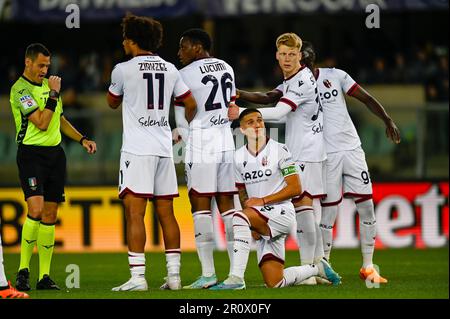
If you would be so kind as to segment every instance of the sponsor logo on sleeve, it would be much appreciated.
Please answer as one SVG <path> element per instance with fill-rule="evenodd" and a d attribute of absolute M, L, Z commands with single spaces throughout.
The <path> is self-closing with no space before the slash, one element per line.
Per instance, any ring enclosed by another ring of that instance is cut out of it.
<path fill-rule="evenodd" d="M 21 97 L 20 98 L 19 100 L 20 102 L 24 108 L 26 110 L 35 106 L 37 106 L 37 104 L 34 100 L 30 95 L 25 95 Z"/>

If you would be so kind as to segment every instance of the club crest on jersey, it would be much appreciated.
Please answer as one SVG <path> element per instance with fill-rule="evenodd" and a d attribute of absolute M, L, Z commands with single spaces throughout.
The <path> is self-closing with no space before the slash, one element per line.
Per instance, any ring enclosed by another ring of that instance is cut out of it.
<path fill-rule="evenodd" d="M 303 164 L 301 164 L 300 167 L 303 172 L 305 168 L 305 165 Z"/>
<path fill-rule="evenodd" d="M 264 166 L 267 166 L 268 165 L 268 161 L 267 156 L 264 156 L 261 163 L 263 167 Z"/>
<path fill-rule="evenodd" d="M 125 161 L 126 168 L 128 168 L 130 164 L 130 161 L 126 160 L 128 161 Z"/>
<path fill-rule="evenodd" d="M 323 82 L 324 86 L 327 88 L 331 88 L 332 84 L 331 83 L 328 79 L 325 79 Z"/>
<path fill-rule="evenodd" d="M 189 162 L 188 165 L 190 169 L 192 169 L 193 163 L 191 162 Z"/>
<path fill-rule="evenodd" d="M 246 167 L 247 163 L 247 161 L 244 161 L 243 163 L 244 169 Z"/>

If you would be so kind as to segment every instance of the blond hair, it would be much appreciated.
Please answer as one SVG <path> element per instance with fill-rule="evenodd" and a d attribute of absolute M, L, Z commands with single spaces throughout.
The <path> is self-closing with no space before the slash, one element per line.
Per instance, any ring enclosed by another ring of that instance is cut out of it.
<path fill-rule="evenodd" d="M 297 34 L 293 33 L 284 33 L 277 38 L 276 42 L 276 46 L 278 49 L 281 45 L 285 45 L 291 48 L 296 48 L 301 51 L 302 45 L 302 41 L 300 37 Z"/>

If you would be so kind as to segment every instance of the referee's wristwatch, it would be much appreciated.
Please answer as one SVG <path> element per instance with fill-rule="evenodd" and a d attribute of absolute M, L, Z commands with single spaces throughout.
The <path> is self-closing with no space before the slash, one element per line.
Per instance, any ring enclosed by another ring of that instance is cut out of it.
<path fill-rule="evenodd" d="M 51 98 L 58 99 L 60 95 L 58 91 L 57 93 L 57 91 L 52 89 L 51 91 L 50 89 L 49 97 Z"/>

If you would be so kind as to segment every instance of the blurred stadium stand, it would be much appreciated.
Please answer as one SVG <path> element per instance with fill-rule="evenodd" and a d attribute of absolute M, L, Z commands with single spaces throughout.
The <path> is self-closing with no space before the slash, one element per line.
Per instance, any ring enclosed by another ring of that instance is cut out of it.
<path fill-rule="evenodd" d="M 214 36 L 214 55 L 227 61 L 235 68 L 237 87 L 255 90 L 271 90 L 281 81 L 281 74 L 276 62 L 274 41 L 279 33 L 294 31 L 315 45 L 321 66 L 342 68 L 380 100 L 399 126 L 402 134 L 402 143 L 395 147 L 385 137 L 383 124 L 357 101 L 349 100 L 349 109 L 362 139 L 373 181 L 382 181 L 448 179 L 449 145 L 448 130 L 448 0 L 397 1 L 393 0 L 375 1 L 381 8 L 381 29 L 369 29 L 365 28 L 365 1 L 281 0 L 273 1 L 220 0 L 216 1 L 196 0 L 151 1 L 139 0 L 130 2 L 130 7 L 123 7 L 124 1 L 72 1 L 80 4 L 80 29 L 68 29 L 65 25 L 67 1 L 59 0 L 0 0 L 0 34 L 5 36 L 0 65 L 0 186 L 18 186 L 14 137 L 15 131 L 9 104 L 9 89 L 23 70 L 23 57 L 26 46 L 33 42 L 43 42 L 53 54 L 50 74 L 62 75 L 65 104 L 65 115 L 81 130 L 92 136 L 98 143 L 98 154 L 92 157 L 86 155 L 77 143 L 64 141 L 68 162 L 68 183 L 74 185 L 91 185 L 116 184 L 121 136 L 121 114 L 108 108 L 104 99 L 113 65 L 126 59 L 123 53 L 120 20 L 126 11 L 157 17 L 164 25 L 164 44 L 158 54 L 180 67 L 177 57 L 179 37 L 186 28 L 203 27 Z M 177 164 L 179 182 L 184 183 L 183 164 Z"/>

